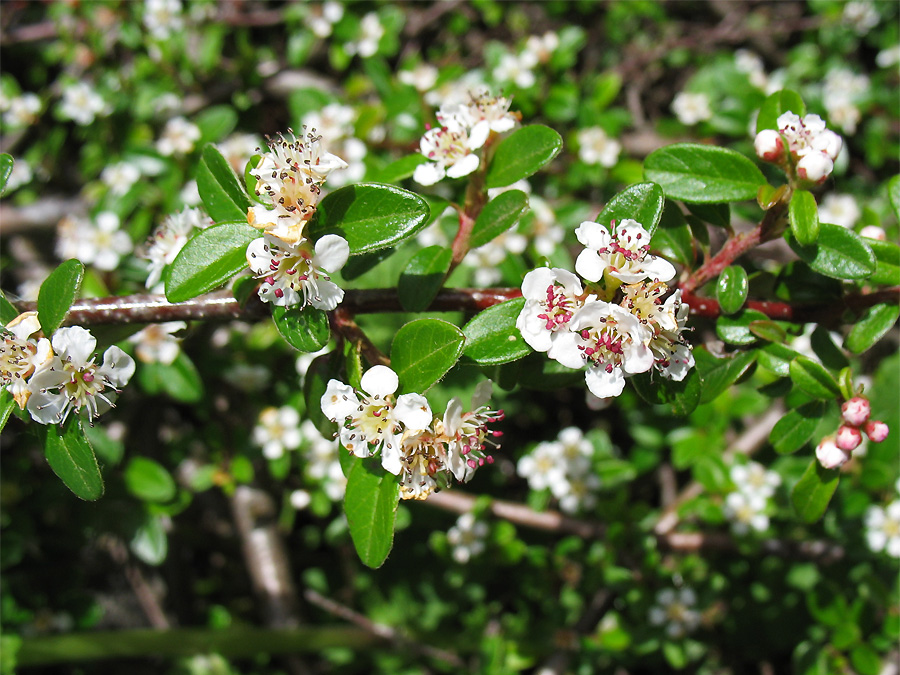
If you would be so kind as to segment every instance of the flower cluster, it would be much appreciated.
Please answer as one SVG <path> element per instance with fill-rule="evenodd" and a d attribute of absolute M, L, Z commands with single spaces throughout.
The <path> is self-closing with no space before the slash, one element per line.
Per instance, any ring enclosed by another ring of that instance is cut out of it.
<path fill-rule="evenodd" d="M 769 471 L 761 464 L 751 461 L 745 464 L 736 464 L 730 471 L 731 479 L 737 489 L 726 497 L 724 508 L 725 516 L 731 521 L 733 531 L 738 535 L 745 535 L 752 530 L 759 532 L 765 531 L 769 525 L 769 518 L 766 512 L 768 504 L 776 489 L 781 483 L 780 475 L 773 471 Z"/>
<path fill-rule="evenodd" d="M 450 473 L 460 482 L 468 482 L 479 467 L 494 462 L 489 450 L 496 445 L 493 440 L 502 432 L 488 430 L 488 425 L 503 419 L 503 412 L 489 409 L 486 404 L 491 392 L 491 381 L 478 384 L 472 399 L 472 410 L 464 413 L 462 401 L 455 397 L 449 402 L 443 418 L 434 416 L 426 398 L 420 394 L 411 393 L 394 396 L 399 384 L 398 375 L 387 366 L 375 365 L 361 377 L 361 392 L 335 379 L 330 380 L 321 399 L 322 412 L 340 426 L 338 435 L 342 446 L 357 457 L 368 457 L 380 453 L 383 469 L 401 478 L 401 498 L 423 499 L 448 483 Z"/>
<path fill-rule="evenodd" d="M 683 588 L 677 589 L 667 588 L 659 591 L 656 596 L 656 604 L 650 608 L 648 617 L 651 624 L 655 626 L 665 626 L 665 631 L 668 637 L 675 639 L 681 638 L 694 631 L 700 625 L 701 615 L 695 608 L 697 601 L 695 592 L 689 588 Z"/>
<path fill-rule="evenodd" d="M 77 326 L 58 329 L 49 341 L 45 338 L 34 338 L 41 328 L 36 312 L 27 312 L 11 320 L 2 333 L 0 348 L 0 385 L 7 387 L 22 410 L 26 409 L 34 420 L 42 424 L 63 424 L 72 412 L 78 413 L 86 407 L 90 421 L 112 407 L 121 387 L 127 384 L 134 372 L 135 364 L 133 358 L 114 345 L 104 353 L 102 366 L 95 364 L 96 339 L 85 329 Z"/>
<path fill-rule="evenodd" d="M 884 551 L 893 558 L 900 558 L 900 499 L 895 499 L 885 507 L 874 505 L 868 508 L 865 515 L 866 530 L 865 534 L 868 546 L 874 553 Z"/>
<path fill-rule="evenodd" d="M 258 293 L 261 300 L 281 306 L 307 305 L 326 310 L 334 309 L 343 298 L 343 292 L 327 275 L 341 269 L 349 257 L 349 243 L 339 235 L 325 235 L 313 244 L 306 236 L 305 226 L 315 213 L 323 182 L 333 170 L 346 168 L 347 164 L 337 156 L 327 152 L 321 147 L 321 138 L 312 131 L 299 139 L 282 135 L 268 142 L 269 151 L 263 154 L 258 166 L 249 173 L 257 179 L 255 190 L 258 196 L 272 204 L 251 206 L 248 210 L 248 223 L 263 232 L 264 236 L 249 243 L 246 253 L 247 262 L 256 278 L 262 280 Z"/>
<path fill-rule="evenodd" d="M 585 377 L 588 388 L 596 397 L 607 398 L 621 395 L 627 376 L 656 369 L 666 378 L 682 381 L 694 363 L 691 347 L 682 337 L 689 309 L 682 301 L 680 290 L 670 295 L 666 283 L 675 276 L 676 270 L 669 262 L 649 253 L 650 235 L 639 222 L 628 219 L 611 224 L 611 230 L 596 222 L 583 222 L 575 234 L 585 248 L 576 260 L 576 270 L 582 279 L 567 270 L 556 268 L 539 268 L 528 273 L 523 281 L 522 292 L 527 301 L 517 320 L 517 327 L 528 344 L 569 368 L 587 367 Z"/>
<path fill-rule="evenodd" d="M 101 271 L 112 271 L 117 269 L 121 257 L 132 253 L 134 247 L 128 234 L 120 228 L 120 219 L 114 212 L 105 211 L 98 214 L 93 221 L 77 216 L 66 216 L 58 223 L 56 253 L 61 259 L 76 258 L 86 265 L 90 264 Z"/>
<path fill-rule="evenodd" d="M 583 434 L 581 430 L 575 427 L 569 427 L 562 430 L 555 441 L 539 443 L 531 452 L 520 459 L 517 465 L 517 473 L 528 480 L 529 486 L 532 490 L 541 490 L 549 488 L 554 497 L 559 500 L 560 509 L 568 513 L 591 508 L 596 504 L 596 493 L 600 486 L 600 480 L 591 470 L 591 460 L 594 454 L 594 446 Z"/>
<path fill-rule="evenodd" d="M 167 216 L 154 231 L 142 248 L 138 252 L 138 256 L 149 261 L 149 274 L 144 286 L 154 292 L 162 292 L 161 282 L 165 267 L 173 262 L 175 258 L 196 230 L 205 229 L 214 223 L 202 210 L 194 208 L 186 208 L 181 211 Z"/>
<path fill-rule="evenodd" d="M 853 451 L 863 442 L 863 432 L 870 441 L 878 443 L 885 440 L 889 432 L 889 428 L 887 424 L 881 421 L 870 419 L 871 408 L 868 400 L 860 396 L 856 396 L 842 403 L 842 423 L 835 434 L 827 436 L 821 440 L 816 449 L 817 459 L 824 468 L 831 469 L 839 468 L 849 460 Z"/>
<path fill-rule="evenodd" d="M 519 114 L 509 112 L 510 99 L 492 95 L 484 89 L 470 91 L 468 101 L 443 105 L 436 115 L 440 126 L 428 129 L 420 140 L 420 153 L 430 160 L 416 167 L 413 177 L 419 184 L 427 186 L 433 185 L 447 176 L 454 178 L 466 176 L 477 170 L 480 165 L 480 157 L 474 152 L 484 146 L 492 133 L 502 133 L 513 129 L 519 120 Z"/>
<path fill-rule="evenodd" d="M 485 548 L 485 539 L 488 535 L 489 529 L 487 524 L 476 519 L 474 513 L 468 512 L 461 515 L 453 526 L 447 531 L 447 541 L 453 547 L 452 552 L 453 559 L 460 564 L 466 564 L 473 557 L 483 552 Z"/>
<path fill-rule="evenodd" d="M 826 129 L 826 123 L 818 115 L 808 114 L 802 118 L 789 111 L 778 117 L 777 122 L 778 130 L 764 129 L 757 134 L 754 144 L 757 156 L 762 160 L 792 168 L 798 179 L 807 183 L 819 184 L 825 181 L 834 168 L 834 161 L 840 153 L 843 143 L 842 138 L 833 131 Z"/>

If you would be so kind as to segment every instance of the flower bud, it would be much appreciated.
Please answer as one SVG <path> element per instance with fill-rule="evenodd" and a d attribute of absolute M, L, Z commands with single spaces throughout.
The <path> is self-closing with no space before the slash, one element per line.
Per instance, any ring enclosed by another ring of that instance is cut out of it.
<path fill-rule="evenodd" d="M 833 131 L 826 129 L 818 134 L 813 140 L 812 145 L 815 149 L 825 153 L 830 159 L 835 160 L 842 149 L 843 142 L 841 137 Z"/>
<path fill-rule="evenodd" d="M 801 157 L 796 166 L 797 175 L 802 180 L 812 183 L 819 184 L 825 181 L 832 171 L 834 166 L 832 159 L 825 152 L 812 152 Z"/>
<path fill-rule="evenodd" d="M 845 451 L 838 447 L 834 437 L 829 436 L 822 439 L 816 449 L 816 456 L 821 465 L 827 469 L 834 469 L 838 468 L 847 462 L 849 458 L 849 451 Z"/>
<path fill-rule="evenodd" d="M 784 144 L 780 134 L 776 130 L 767 129 L 759 132 L 755 138 L 754 145 L 757 156 L 764 161 L 779 163 L 782 159 L 784 155 Z"/>
<path fill-rule="evenodd" d="M 864 227 L 863 227 L 859 234 L 864 237 L 881 241 L 886 241 L 886 234 L 884 229 L 875 225 L 869 225 Z"/>
<path fill-rule="evenodd" d="M 885 440 L 889 432 L 889 428 L 887 424 L 881 421 L 875 420 L 870 420 L 864 425 L 864 430 L 870 441 L 879 443 Z"/>
<path fill-rule="evenodd" d="M 838 430 L 835 442 L 838 448 L 846 452 L 851 452 L 861 444 L 862 440 L 862 434 L 856 426 L 841 425 Z"/>
<path fill-rule="evenodd" d="M 846 401 L 842 404 L 841 411 L 843 420 L 849 425 L 860 427 L 868 421 L 870 414 L 870 404 L 868 400 L 862 397 L 857 396 Z"/>

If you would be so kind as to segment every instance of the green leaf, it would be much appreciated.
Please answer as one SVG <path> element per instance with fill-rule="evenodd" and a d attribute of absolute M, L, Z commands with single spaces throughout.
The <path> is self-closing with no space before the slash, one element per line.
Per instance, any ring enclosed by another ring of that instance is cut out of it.
<path fill-rule="evenodd" d="M 214 289 L 224 284 L 235 275 L 247 268 L 246 249 L 250 242 L 262 236 L 260 231 L 253 228 L 245 222 L 220 223 L 199 232 L 186 243 L 167 271 L 165 282 L 166 297 L 171 302 L 182 302 Z"/>
<path fill-rule="evenodd" d="M 402 326 L 394 337 L 391 348 L 391 366 L 397 374 L 400 382 L 400 393 L 414 392 L 423 393 L 441 378 L 458 360 L 463 350 L 465 337 L 458 327 L 446 321 L 426 318 L 412 321 Z"/>
<path fill-rule="evenodd" d="M 665 204 L 665 196 L 662 188 L 654 183 L 640 183 L 631 186 L 613 196 L 598 216 L 596 222 L 609 226 L 612 220 L 618 222 L 625 219 L 632 219 L 640 223 L 652 238 L 660 222 Z"/>
<path fill-rule="evenodd" d="M 277 306 L 273 308 L 272 316 L 276 328 L 285 340 L 294 348 L 304 352 L 316 352 L 325 346 L 330 338 L 330 328 L 327 313 L 310 305 L 301 308 L 296 306 L 288 308 Z"/>
<path fill-rule="evenodd" d="M 826 368 L 816 361 L 804 356 L 799 356 L 790 363 L 790 377 L 800 390 L 815 398 L 829 400 L 840 396 L 840 389 L 836 380 Z"/>
<path fill-rule="evenodd" d="M 529 177 L 554 158 L 561 150 L 563 146 L 562 138 L 554 129 L 541 125 L 530 125 L 517 130 L 498 144 L 487 172 L 486 183 L 487 188 L 504 187 L 522 179 Z"/>
<path fill-rule="evenodd" d="M 5 388 L 0 389 L 0 431 L 2 431 L 13 411 L 17 405 L 11 393 Z"/>
<path fill-rule="evenodd" d="M 800 95 L 790 89 L 783 89 L 772 94 L 766 98 L 761 107 L 757 118 L 756 131 L 758 133 L 763 130 L 768 129 L 778 130 L 777 118 L 786 112 L 792 112 L 802 118 L 806 113 L 806 107 Z"/>
<path fill-rule="evenodd" d="M 427 202 L 416 194 L 395 186 L 370 183 L 345 186 L 329 194 L 319 203 L 318 210 L 308 226 L 310 236 L 315 240 L 328 233 L 340 235 L 348 241 L 351 255 L 358 255 L 397 245 L 425 227 L 430 211 Z"/>
<path fill-rule="evenodd" d="M 524 340 L 516 327 L 516 321 L 525 303 L 525 298 L 516 298 L 488 308 L 478 313 L 462 328 L 467 342 L 463 354 L 483 366 L 497 365 L 514 361 L 528 355 L 532 350 Z"/>
<path fill-rule="evenodd" d="M 749 325 L 749 329 L 752 334 L 764 340 L 775 343 L 783 343 L 787 336 L 787 333 L 777 322 L 770 320 L 762 320 L 758 321 L 752 321 Z"/>
<path fill-rule="evenodd" d="M 868 644 L 860 644 L 853 647 L 850 653 L 850 660 L 853 667 L 854 671 L 860 675 L 877 675 L 882 672 L 881 656 Z"/>
<path fill-rule="evenodd" d="M 443 284 L 444 280 L 452 259 L 452 250 L 436 245 L 421 249 L 413 256 L 400 276 L 398 286 L 398 295 L 401 306 L 407 311 L 416 312 L 425 310 L 431 303 Z"/>
<path fill-rule="evenodd" d="M 103 480 L 95 454 L 82 429 L 81 420 L 73 416 L 65 425 L 49 425 L 45 430 L 45 442 L 44 446 L 45 456 L 52 470 L 77 497 L 87 501 L 94 501 L 100 498 L 104 492 Z"/>
<path fill-rule="evenodd" d="M 790 373 L 790 364 L 799 354 L 785 345 L 777 343 L 771 343 L 757 350 L 757 360 L 761 366 L 782 377 L 787 377 Z"/>
<path fill-rule="evenodd" d="M 356 459 L 352 464 L 347 476 L 347 483 L 344 501 L 344 509 L 353 543 L 362 563 L 373 569 L 380 567 L 386 559 L 392 547 L 397 506 L 399 498 L 399 484 L 396 477 L 384 471 L 377 462 Z"/>
<path fill-rule="evenodd" d="M 654 372 L 635 375 L 630 379 L 640 397 L 651 404 L 669 404 L 674 415 L 685 416 L 691 413 L 699 405 L 701 398 L 701 378 L 696 368 L 690 370 L 684 380 L 678 382 L 665 378 Z"/>
<path fill-rule="evenodd" d="M 817 206 L 815 198 L 811 193 L 805 190 L 798 190 L 793 193 L 789 206 L 789 217 L 791 230 L 797 242 L 802 245 L 810 245 L 815 243 L 819 235 L 820 226 Z"/>
<path fill-rule="evenodd" d="M 237 114 L 231 106 L 225 105 L 216 105 L 204 109 L 193 118 L 193 123 L 201 130 L 201 138 L 197 143 L 201 144 L 218 142 L 225 138 L 236 127 L 238 119 Z"/>
<path fill-rule="evenodd" d="M 888 181 L 888 195 L 891 206 L 895 216 L 900 221 L 900 175 L 896 175 Z"/>
<path fill-rule="evenodd" d="M 753 162 L 736 151 L 720 147 L 695 144 L 676 144 L 653 151 L 644 161 L 644 174 L 647 179 L 660 185 L 668 197 L 688 202 L 713 203 L 755 199 L 760 186 L 766 182 L 765 177 Z"/>
<path fill-rule="evenodd" d="M 717 227 L 727 228 L 731 228 L 731 210 L 727 203 L 704 204 L 698 203 L 686 203 L 688 210 L 695 216 L 705 223 L 708 223 Z"/>
<path fill-rule="evenodd" d="M 6 325 L 20 314 L 19 310 L 7 299 L 4 293 L 0 290 L 0 324 Z"/>
<path fill-rule="evenodd" d="M 659 227 L 654 234 L 651 243 L 651 250 L 660 254 L 667 259 L 690 267 L 694 261 L 694 240 L 690 229 L 686 224 L 679 227 Z"/>
<path fill-rule="evenodd" d="M 377 174 L 377 181 L 383 183 L 397 183 L 412 176 L 417 166 L 430 160 L 420 153 L 416 153 L 402 157 L 380 170 Z"/>
<path fill-rule="evenodd" d="M 824 469 L 817 460 L 813 460 L 808 467 L 792 491 L 791 498 L 796 511 L 803 521 L 807 523 L 812 523 L 820 519 L 826 510 L 827 506 L 837 487 L 840 477 L 840 471 Z"/>
<path fill-rule="evenodd" d="M 137 373 L 139 382 L 146 393 L 153 394 L 164 392 L 173 399 L 185 403 L 195 403 L 202 399 L 203 393 L 203 380 L 190 358 L 184 352 L 180 352 L 172 364 L 154 363 L 140 363 Z"/>
<path fill-rule="evenodd" d="M 893 304 L 880 304 L 868 308 L 859 320 L 855 323 L 846 337 L 844 343 L 845 348 L 853 353 L 858 354 L 866 351 L 882 338 L 892 327 L 900 316 L 900 306 Z"/>
<path fill-rule="evenodd" d="M 843 227 L 826 223 L 820 223 L 820 231 L 816 243 L 808 246 L 801 246 L 794 237 L 789 237 L 789 244 L 796 254 L 814 270 L 825 276 L 842 280 L 854 280 L 867 278 L 875 271 L 876 263 L 874 253 L 867 243 L 855 232 Z"/>
<path fill-rule="evenodd" d="M 59 265 L 40 286 L 37 304 L 38 318 L 44 333 L 48 337 L 52 335 L 62 323 L 68 311 L 78 294 L 84 275 L 84 266 L 79 260 L 71 259 Z"/>
<path fill-rule="evenodd" d="M 747 370 L 752 366 L 756 358 L 756 352 L 752 351 L 737 352 L 733 357 L 722 359 L 716 359 L 716 364 L 701 374 L 702 393 L 700 399 L 700 403 L 707 403 L 714 400 L 744 375 Z"/>
<path fill-rule="evenodd" d="M 134 457 L 129 461 L 124 473 L 125 484 L 131 494 L 143 501 L 162 503 L 171 501 L 175 497 L 177 490 L 175 482 L 165 467 L 156 461 L 146 457 Z"/>
<path fill-rule="evenodd" d="M 749 280 L 746 271 L 741 266 L 733 265 L 723 270 L 717 282 L 717 298 L 722 312 L 726 314 L 734 314 L 742 307 L 747 298 L 749 290 Z"/>
<path fill-rule="evenodd" d="M 805 445 L 810 439 L 818 426 L 825 411 L 825 404 L 820 401 L 812 401 L 790 411 L 781 418 L 774 426 L 769 436 L 769 441 L 777 452 L 781 454 L 787 454 L 794 453 Z"/>
<path fill-rule="evenodd" d="M 161 516 L 152 516 L 148 515 L 145 520 L 137 529 L 129 545 L 135 556 L 145 563 L 154 566 L 162 564 L 165 560 L 168 551 L 166 531 Z"/>
<path fill-rule="evenodd" d="M 0 195 L 5 191 L 8 180 L 12 172 L 14 161 L 11 155 L 7 153 L 2 153 L 0 156 Z"/>
<path fill-rule="evenodd" d="M 744 346 L 752 344 L 758 339 L 750 330 L 750 324 L 756 321 L 768 320 L 764 314 L 755 310 L 745 309 L 732 316 L 719 316 L 716 325 L 716 334 L 723 341 L 733 345 Z"/>
<path fill-rule="evenodd" d="M 196 177 L 199 194 L 207 213 L 216 223 L 238 221 L 243 221 L 246 225 L 248 208 L 251 202 L 241 186 L 232 168 L 217 149 L 211 143 L 202 148 L 200 164 L 197 169 Z"/>
<path fill-rule="evenodd" d="M 340 271 L 341 277 L 346 281 L 358 278 L 372 269 L 396 253 L 395 249 L 392 247 L 351 257 Z"/>
<path fill-rule="evenodd" d="M 900 246 L 892 242 L 876 240 L 864 237 L 863 240 L 872 250 L 876 260 L 876 270 L 868 279 L 869 283 L 881 285 L 900 285 Z"/>
<path fill-rule="evenodd" d="M 500 194 L 487 203 L 475 221 L 469 243 L 470 248 L 476 248 L 489 242 L 515 225 L 528 209 L 528 196 L 520 190 L 510 190 Z"/>

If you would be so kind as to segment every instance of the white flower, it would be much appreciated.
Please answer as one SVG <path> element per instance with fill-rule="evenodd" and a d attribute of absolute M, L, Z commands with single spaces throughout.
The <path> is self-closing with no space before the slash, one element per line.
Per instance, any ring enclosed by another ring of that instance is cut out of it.
<path fill-rule="evenodd" d="M 488 526 L 483 522 L 476 520 L 474 514 L 467 512 L 460 516 L 455 525 L 448 530 L 447 535 L 448 542 L 453 546 L 452 556 L 457 563 L 466 564 L 470 559 L 484 551 L 485 545 L 484 540 L 488 533 Z"/>
<path fill-rule="evenodd" d="M 150 261 L 149 275 L 144 285 L 149 289 L 154 289 L 160 281 L 165 267 L 173 262 L 177 255 L 188 241 L 192 232 L 196 229 L 204 229 L 214 223 L 211 219 L 198 209 L 192 208 L 186 208 L 179 212 L 168 216 L 155 230 L 138 255 Z"/>
<path fill-rule="evenodd" d="M 745 49 L 738 49 L 735 53 L 735 63 L 737 70 L 747 74 L 751 84 L 761 90 L 765 90 L 768 80 L 765 70 L 764 64 L 760 56 L 755 53 Z"/>
<path fill-rule="evenodd" d="M 442 126 L 433 128 L 427 131 L 420 140 L 420 152 L 431 161 L 418 165 L 415 170 L 413 178 L 417 183 L 427 186 L 435 184 L 446 176 L 457 178 L 465 176 L 473 172 L 479 167 L 480 159 L 473 151 L 479 147 L 470 140 L 467 129 L 463 121 L 453 116 L 445 116 L 442 121 Z"/>
<path fill-rule="evenodd" d="M 685 125 L 691 126 L 703 121 L 711 119 L 712 113 L 709 97 L 704 93 L 679 92 L 675 97 L 671 105 L 672 110 L 680 122 Z"/>
<path fill-rule="evenodd" d="M 664 303 L 660 303 L 660 297 L 669 290 L 665 283 L 644 281 L 639 283 L 622 286 L 625 297 L 620 305 L 635 316 L 651 335 L 648 345 L 654 357 L 654 366 L 664 377 L 678 381 L 683 380 L 694 363 L 691 347 L 682 336 L 689 314 L 689 307 L 682 302 L 680 289 L 668 297 Z"/>
<path fill-rule="evenodd" d="M 370 12 L 364 16 L 360 24 L 360 34 L 357 41 L 345 44 L 345 50 L 349 55 L 358 54 L 360 57 L 367 58 L 377 54 L 379 43 L 385 32 L 384 28 L 380 22 L 377 14 Z"/>
<path fill-rule="evenodd" d="M 190 153 L 201 136 L 201 131 L 197 126 L 183 117 L 175 117 L 167 121 L 160 138 L 156 143 L 156 147 L 159 153 L 165 156 L 184 155 Z"/>
<path fill-rule="evenodd" d="M 776 123 L 781 134 L 787 142 L 787 147 L 793 158 L 797 160 L 810 155 L 814 156 L 822 154 L 832 161 L 836 159 L 842 147 L 842 138 L 826 128 L 826 124 L 818 115 L 808 114 L 802 118 L 789 111 L 779 116 Z"/>
<path fill-rule="evenodd" d="M 737 491 L 727 495 L 724 510 L 725 517 L 732 521 L 732 528 L 735 533 L 742 536 L 747 534 L 751 529 L 758 532 L 766 530 L 769 525 L 769 518 L 764 512 L 766 505 L 766 498 L 758 493 Z"/>
<path fill-rule="evenodd" d="M 493 72 L 493 78 L 499 82 L 511 82 L 521 89 L 531 88 L 537 81 L 532 70 L 537 63 L 537 57 L 533 52 L 525 50 L 518 56 L 508 53 L 502 55 L 499 63 Z"/>
<path fill-rule="evenodd" d="M 78 217 L 67 217 L 60 221 L 58 229 L 57 254 L 62 258 L 76 258 L 85 264 L 93 264 L 98 270 L 111 271 L 117 268 L 121 256 L 132 253 L 133 245 L 127 233 L 119 229 L 119 217 L 110 211 L 98 214 L 94 223 Z"/>
<path fill-rule="evenodd" d="M 100 179 L 109 187 L 110 194 L 118 196 L 125 195 L 139 179 L 141 175 L 139 168 L 133 163 L 125 161 L 106 166 L 101 173 Z"/>
<path fill-rule="evenodd" d="M 289 500 L 292 507 L 296 510 L 302 510 L 308 507 L 311 502 L 312 498 L 309 492 L 301 489 L 290 491 Z"/>
<path fill-rule="evenodd" d="M 341 269 L 349 257 L 349 246 L 346 240 L 335 234 L 324 235 L 316 242 L 314 251 L 309 242 L 302 240 L 296 245 L 288 244 L 267 232 L 264 236 L 251 242 L 245 251 L 248 265 L 258 279 L 263 280 L 258 292 L 261 300 L 278 306 L 309 305 L 328 311 L 332 310 L 343 300 L 344 292 L 327 275 Z"/>
<path fill-rule="evenodd" d="M 900 558 L 900 500 L 894 500 L 885 509 L 878 506 L 870 506 L 865 514 L 866 537 L 869 548 L 874 552 L 886 551 L 891 557 Z"/>
<path fill-rule="evenodd" d="M 854 0 L 846 4 L 843 9 L 842 18 L 843 22 L 849 26 L 860 36 L 867 34 L 873 28 L 878 24 L 880 17 L 874 6 L 871 2 L 859 1 Z"/>
<path fill-rule="evenodd" d="M 87 408 L 90 421 L 112 407 L 119 391 L 130 380 L 135 368 L 134 359 L 114 345 L 107 349 L 101 366 L 95 365 L 93 353 L 96 347 L 96 339 L 84 328 L 75 326 L 60 329 L 54 334 L 51 342 L 55 355 L 45 367 L 33 375 L 28 385 L 32 392 L 26 406 L 32 418 L 42 424 L 64 423 L 72 411 L 78 413 L 83 407 Z"/>
<path fill-rule="evenodd" d="M 260 413 L 257 425 L 253 429 L 252 436 L 254 443 L 261 447 L 266 458 L 272 460 L 278 459 L 284 455 L 285 451 L 298 449 L 302 439 L 299 425 L 300 421 L 299 414 L 296 409 L 290 406 L 283 406 L 279 408 L 271 407 L 266 408 Z"/>
<path fill-rule="evenodd" d="M 562 446 L 558 441 L 540 442 L 529 454 L 521 457 L 517 464 L 517 473 L 528 481 L 530 489 L 538 491 L 548 488 L 554 489 L 559 485 L 566 483 L 566 465 L 561 461 L 562 451 Z"/>
<path fill-rule="evenodd" d="M 436 67 L 430 64 L 422 62 L 417 64 L 410 70 L 401 70 L 398 74 L 398 78 L 401 83 L 412 86 L 419 92 L 425 92 L 430 90 L 436 83 L 439 71 Z"/>
<path fill-rule="evenodd" d="M 3 123 L 8 126 L 15 129 L 25 127 L 35 122 L 41 109 L 41 99 L 34 93 L 26 92 L 9 100 L 3 116 Z"/>
<path fill-rule="evenodd" d="M 330 1 L 321 5 L 321 14 L 314 14 L 308 17 L 307 21 L 310 28 L 317 37 L 324 38 L 331 36 L 333 26 L 343 17 L 344 9 L 342 2 Z"/>
<path fill-rule="evenodd" d="M 885 48 L 876 55 L 876 64 L 881 68 L 888 68 L 897 65 L 900 61 L 900 44 L 895 44 L 895 45 Z"/>
<path fill-rule="evenodd" d="M 180 351 L 180 338 L 174 337 L 173 333 L 183 330 L 188 326 L 184 321 L 174 321 L 160 324 L 150 324 L 127 339 L 136 345 L 135 352 L 139 360 L 146 363 L 158 363 L 169 365 L 174 362 Z"/>
<path fill-rule="evenodd" d="M 578 131 L 577 138 L 579 148 L 578 152 L 580 160 L 587 164 L 600 165 L 608 168 L 615 165 L 621 151 L 621 144 L 610 138 L 601 127 L 589 127 Z"/>
<path fill-rule="evenodd" d="M 486 379 L 477 386 L 472 397 L 472 410 L 464 413 L 461 401 L 457 396 L 448 402 L 442 425 L 436 431 L 436 436 L 447 445 L 447 466 L 459 482 L 466 482 L 472 478 L 476 469 L 484 464 L 493 462 L 493 457 L 485 452 L 488 444 L 496 445 L 488 440 L 501 434 L 498 432 L 492 432 L 487 429 L 487 424 L 504 419 L 503 411 L 495 411 L 488 408 L 487 404 L 492 392 L 492 382 Z"/>
<path fill-rule="evenodd" d="M 568 473 L 563 481 L 554 482 L 550 485 L 551 491 L 558 500 L 560 509 L 567 513 L 575 513 L 579 511 L 591 509 L 597 503 L 596 492 L 600 486 L 600 479 L 595 475 L 588 472 L 578 474 Z"/>
<path fill-rule="evenodd" d="M 145 26 L 152 37 L 159 40 L 167 39 L 174 33 L 183 30 L 182 5 L 180 0 L 145 0 L 143 20 Z"/>
<path fill-rule="evenodd" d="M 828 436 L 821 440 L 816 449 L 816 458 L 825 469 L 836 469 L 840 467 L 848 461 L 850 457 L 850 453 L 839 448 L 834 437 Z"/>
<path fill-rule="evenodd" d="M 626 283 L 632 283 L 648 279 L 666 282 L 675 277 L 676 270 L 667 260 L 649 254 L 650 236 L 640 223 L 631 219 L 624 219 L 617 224 L 611 223 L 613 234 L 599 223 L 588 221 L 582 223 L 576 231 L 577 238 L 586 248 L 576 259 L 576 271 L 588 281 L 596 282 L 603 278 L 605 273 Z"/>
<path fill-rule="evenodd" d="M 46 338 L 34 339 L 30 337 L 42 329 L 35 310 L 18 315 L 10 321 L 5 328 L 0 328 L 0 386 L 6 387 L 20 408 L 24 409 L 26 403 L 31 394 L 27 381 L 37 371 L 47 365 L 52 356 L 51 343 Z"/>
<path fill-rule="evenodd" d="M 109 106 L 99 94 L 86 82 L 78 82 L 67 86 L 63 90 L 63 97 L 59 107 L 59 113 L 65 119 L 69 119 L 82 126 L 90 125 L 97 115 L 104 115 L 110 112 Z"/>
<path fill-rule="evenodd" d="M 577 276 L 566 270 L 558 268 L 539 268 L 526 274 L 522 286 L 522 293 L 526 300 L 522 310 L 517 318 L 516 325 L 526 343 L 536 351 L 545 352 L 550 349 L 555 339 L 568 330 L 568 325 L 576 311 L 584 304 L 583 291 L 580 281 Z"/>
<path fill-rule="evenodd" d="M 557 32 L 549 31 L 542 36 L 533 35 L 528 37 L 526 41 L 525 50 L 530 53 L 529 60 L 533 59 L 541 63 L 546 63 L 559 46 L 560 41 Z"/>
<path fill-rule="evenodd" d="M 663 589 L 657 593 L 655 606 L 651 607 L 648 618 L 652 625 L 660 626 L 665 625 L 666 634 L 671 638 L 679 638 L 696 629 L 700 623 L 700 614 L 694 608 L 696 604 L 696 596 L 693 590 L 688 588 L 676 589 Z"/>
<path fill-rule="evenodd" d="M 749 495 L 758 495 L 764 499 L 768 499 L 774 495 L 775 490 L 781 483 L 781 476 L 776 472 L 767 470 L 762 464 L 750 461 L 745 464 L 735 464 L 730 471 L 730 477 L 738 490 Z"/>
<path fill-rule="evenodd" d="M 515 113 L 509 113 L 511 99 L 500 96 L 493 96 L 486 87 L 479 87 L 470 91 L 470 100 L 463 104 L 442 106 L 441 110 L 437 113 L 437 118 L 441 124 L 452 123 L 458 120 L 468 129 L 469 148 L 474 149 L 482 147 L 487 140 L 491 132 L 502 133 L 512 130 L 519 121 L 519 115 Z"/>
<path fill-rule="evenodd" d="M 854 197 L 848 194 L 843 194 L 829 193 L 824 198 L 818 209 L 819 217 L 819 221 L 832 224 L 839 225 L 846 228 L 852 228 L 860 217 L 861 213 Z"/>

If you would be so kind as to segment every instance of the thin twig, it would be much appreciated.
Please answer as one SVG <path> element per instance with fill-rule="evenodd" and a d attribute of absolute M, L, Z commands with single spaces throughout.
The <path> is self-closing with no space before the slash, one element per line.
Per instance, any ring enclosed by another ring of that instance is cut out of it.
<path fill-rule="evenodd" d="M 114 562 L 122 567 L 125 577 L 148 621 L 152 627 L 158 630 L 166 630 L 170 628 L 170 623 L 157 597 L 145 579 L 139 567 L 132 562 L 127 548 L 123 542 L 115 537 L 102 537 L 101 544 L 107 550 Z"/>

